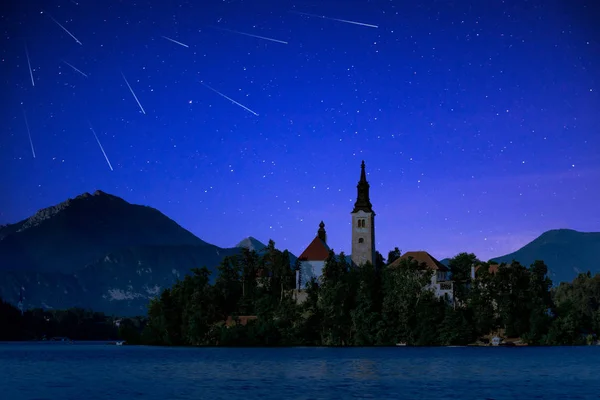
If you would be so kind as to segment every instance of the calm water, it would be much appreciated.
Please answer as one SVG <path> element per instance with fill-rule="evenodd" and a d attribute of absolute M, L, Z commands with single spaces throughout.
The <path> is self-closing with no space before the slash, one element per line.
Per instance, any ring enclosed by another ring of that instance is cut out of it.
<path fill-rule="evenodd" d="M 552 399 L 600 399 L 600 347 L 554 348 L 366 348 L 344 349 L 309 348 L 263 349 L 232 349 L 218 348 L 198 349 L 113 346 L 98 344 L 62 344 L 0 343 L 0 399 L 75 399 L 79 400 L 120 399 L 335 399 L 369 398 L 374 399 Z"/>

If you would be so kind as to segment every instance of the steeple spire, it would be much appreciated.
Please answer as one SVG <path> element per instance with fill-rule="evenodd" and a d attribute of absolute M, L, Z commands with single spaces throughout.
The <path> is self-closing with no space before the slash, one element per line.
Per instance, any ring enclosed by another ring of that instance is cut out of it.
<path fill-rule="evenodd" d="M 360 210 L 367 212 L 373 212 L 372 207 L 369 196 L 369 190 L 370 186 L 366 179 L 365 163 L 363 159 L 361 166 L 361 172 L 360 179 L 357 186 L 357 199 L 355 203 L 353 213 L 354 213 Z"/>
<path fill-rule="evenodd" d="M 319 225 L 318 236 L 325 244 L 326 242 L 326 236 L 325 225 L 323 221 L 321 221 Z"/>
<path fill-rule="evenodd" d="M 361 171 L 360 182 L 367 182 L 366 179 L 365 164 L 364 160 L 362 160 L 361 167 Z"/>

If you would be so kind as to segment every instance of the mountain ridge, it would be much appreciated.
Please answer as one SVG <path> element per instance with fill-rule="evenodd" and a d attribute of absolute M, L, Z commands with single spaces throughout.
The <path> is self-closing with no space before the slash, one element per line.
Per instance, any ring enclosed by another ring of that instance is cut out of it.
<path fill-rule="evenodd" d="M 548 275 L 553 280 L 553 284 L 557 285 L 561 282 L 570 282 L 580 273 L 589 271 L 593 273 L 600 272 L 600 261 L 598 257 L 600 253 L 600 232 L 583 232 L 566 228 L 559 228 L 543 232 L 539 236 L 515 251 L 501 256 L 491 258 L 488 262 L 510 264 L 514 259 L 527 267 L 537 260 L 543 260 L 548 268 Z M 443 265 L 448 266 L 450 258 L 446 258 L 440 261 Z"/>
<path fill-rule="evenodd" d="M 120 315 L 143 314 L 150 298 L 159 294 L 162 289 L 169 287 L 195 267 L 207 267 L 214 274 L 223 257 L 240 253 L 240 248 L 221 248 L 203 241 L 155 208 L 130 203 L 119 197 L 97 190 L 91 194 L 87 192 L 57 204 L 39 210 L 29 218 L 0 227 L 0 297 L 15 304 L 22 290 L 27 307 L 64 308 L 77 306 Z"/>
<path fill-rule="evenodd" d="M 241 248 L 245 248 L 259 252 L 263 250 L 268 246 L 257 239 L 251 236 L 248 236 L 240 241 L 235 247 Z"/>
<path fill-rule="evenodd" d="M 41 209 L 32 216 L 14 224 L 6 225 L 0 229 L 0 260 L 3 260 L 0 269 L 22 269 L 36 271 L 73 272 L 86 262 L 99 257 L 116 248 L 143 245 L 175 245 L 179 244 L 200 245 L 209 245 L 154 208 L 130 203 L 120 198 L 97 190 L 94 194 L 84 193 L 53 206 Z"/>
<path fill-rule="evenodd" d="M 490 259 L 492 261 L 499 263 L 509 263 L 514 260 L 518 261 L 523 265 L 528 266 L 536 260 L 544 260 L 549 270 L 548 274 L 555 284 L 572 281 L 580 273 L 589 271 L 593 273 L 600 272 L 600 261 L 598 257 L 600 253 L 600 232 L 583 232 L 564 228 L 545 231 L 535 239 L 512 253 Z"/>

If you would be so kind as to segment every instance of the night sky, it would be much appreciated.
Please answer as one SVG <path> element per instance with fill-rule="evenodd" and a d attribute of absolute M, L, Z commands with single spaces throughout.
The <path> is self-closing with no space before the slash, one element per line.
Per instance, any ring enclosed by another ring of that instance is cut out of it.
<path fill-rule="evenodd" d="M 365 160 L 376 219 L 376 247 L 385 256 L 396 245 L 403 251 L 426 250 L 439 259 L 467 250 L 484 259 L 512 252 L 548 229 L 562 228 L 600 232 L 600 29 L 596 27 L 599 6 L 581 1 L 382 1 L 336 1 L 240 0 L 166 1 L 62 0 L 30 1 L 9 0 L 1 5 L 1 54 L 0 223 L 15 222 L 75 195 L 100 189 L 132 202 L 157 208 L 204 240 L 226 248 L 251 235 L 298 254 L 313 240 L 321 220 L 325 221 L 330 247 L 350 253 L 350 214 L 355 200 L 361 160 Z"/>

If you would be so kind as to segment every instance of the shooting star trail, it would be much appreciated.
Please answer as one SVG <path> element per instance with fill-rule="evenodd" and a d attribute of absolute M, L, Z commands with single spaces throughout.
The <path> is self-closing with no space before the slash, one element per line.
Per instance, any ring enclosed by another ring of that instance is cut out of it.
<path fill-rule="evenodd" d="M 91 122 L 88 121 L 90 128 L 101 150 L 109 167 L 112 172 L 113 170 L 113 168 L 102 145 L 97 136 L 95 132 L 91 123 Z"/>
<path fill-rule="evenodd" d="M 73 69 L 78 72 L 82 75 L 87 78 L 88 76 L 84 73 L 69 63 L 63 60 L 62 59 L 63 63 L 64 63 L 69 66 Z"/>
<path fill-rule="evenodd" d="M 137 103 L 141 110 L 144 115 L 146 114 L 145 111 L 142 106 L 134 92 L 123 73 L 121 73 L 129 89 Z"/>
<path fill-rule="evenodd" d="M 33 157 L 35 160 L 36 156 L 34 146 L 33 144 L 31 135 L 25 110 L 23 107 L 23 113 L 27 130 L 29 140 Z"/>
<path fill-rule="evenodd" d="M 289 11 L 292 13 L 303 15 L 311 17 L 326 19 L 351 24 L 369 27 L 374 28 L 378 28 L 378 26 L 376 25 L 359 22 L 335 18 L 328 17 L 320 15 L 313 14 L 295 11 Z"/>
<path fill-rule="evenodd" d="M 165 36 L 161 35 L 161 37 L 172 42 L 180 45 L 184 47 L 189 48 L 189 46 L 183 43 L 170 38 Z"/>
<path fill-rule="evenodd" d="M 82 43 L 69 31 L 61 24 L 49 14 L 47 15 L 60 27 L 75 40 L 78 44 L 82 45 Z"/>
<path fill-rule="evenodd" d="M 33 86 L 35 86 L 34 79 L 32 71 L 32 69 L 29 56 L 28 51 L 27 45 L 25 43 L 25 48 L 26 56 L 28 64 L 30 74 L 32 85 Z"/>
<path fill-rule="evenodd" d="M 275 42 L 284 44 L 288 45 L 288 42 L 280 40 L 262 36 L 252 34 L 223 28 L 212 26 L 211 25 L 212 28 L 237 34 L 244 35 L 252 37 L 261 39 Z"/>
<path fill-rule="evenodd" d="M 245 106 L 227 96 L 213 88 L 206 84 L 201 81 L 199 81 L 199 83 L 223 97 L 235 104 L 241 107 L 256 116 L 260 115 Z"/>

